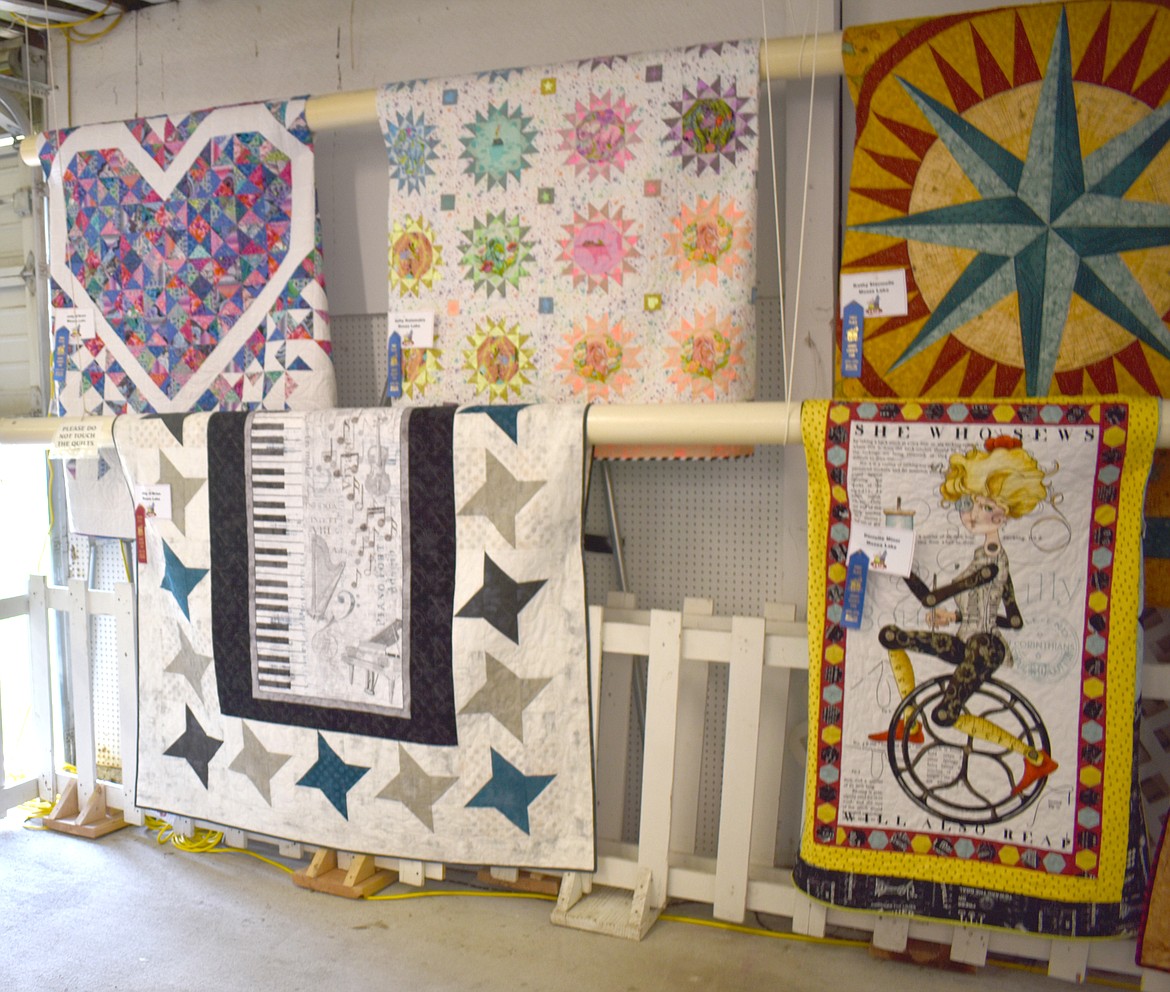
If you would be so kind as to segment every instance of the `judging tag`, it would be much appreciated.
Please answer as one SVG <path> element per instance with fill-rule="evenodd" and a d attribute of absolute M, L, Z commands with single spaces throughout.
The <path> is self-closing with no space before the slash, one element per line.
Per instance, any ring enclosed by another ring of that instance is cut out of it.
<path fill-rule="evenodd" d="M 136 507 L 144 511 L 145 516 L 165 520 L 172 520 L 172 508 L 171 485 L 163 483 L 157 483 L 151 485 L 134 487 L 134 495 Z"/>
<path fill-rule="evenodd" d="M 402 348 L 430 348 L 434 346 L 435 313 L 430 310 L 399 312 L 389 314 L 389 332 L 400 336 Z"/>
<path fill-rule="evenodd" d="M 910 575 L 913 563 L 915 542 L 915 530 L 892 527 L 870 527 L 856 524 L 851 528 L 849 549 L 850 553 L 860 550 L 866 553 L 869 569 L 904 578 Z"/>
<path fill-rule="evenodd" d="M 902 269 L 885 270 L 855 273 L 842 273 L 840 279 L 840 300 L 845 301 L 858 301 L 863 307 L 864 317 L 875 317 L 903 316 L 908 313 L 908 298 L 906 272 Z"/>
<path fill-rule="evenodd" d="M 860 629 L 864 608 L 864 603 L 869 563 L 868 557 L 864 551 L 858 550 L 848 557 L 843 611 L 841 625 L 849 629 Z"/>

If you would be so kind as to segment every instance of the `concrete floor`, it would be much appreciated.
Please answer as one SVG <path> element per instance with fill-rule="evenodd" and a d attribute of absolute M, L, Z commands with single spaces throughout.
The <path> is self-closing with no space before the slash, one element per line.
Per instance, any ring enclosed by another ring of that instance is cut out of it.
<path fill-rule="evenodd" d="M 863 948 L 833 948 L 660 920 L 641 944 L 555 927 L 548 922 L 551 903 L 516 899 L 439 897 L 390 902 L 352 901 L 296 889 L 288 875 L 248 855 L 190 854 L 159 844 L 145 828 L 129 828 L 95 842 L 24 828 L 15 810 L 0 822 L 0 991 L 30 988 L 67 992 L 144 989 L 154 992 L 370 989 L 422 992 L 609 990 L 616 992 L 691 989 L 713 992 L 802 992 L 806 990 L 896 989 L 903 992 L 1017 992 L 1068 987 L 1032 973 L 989 966 L 974 976 L 871 959 Z M 671 913 L 695 912 L 696 907 L 682 906 Z"/>

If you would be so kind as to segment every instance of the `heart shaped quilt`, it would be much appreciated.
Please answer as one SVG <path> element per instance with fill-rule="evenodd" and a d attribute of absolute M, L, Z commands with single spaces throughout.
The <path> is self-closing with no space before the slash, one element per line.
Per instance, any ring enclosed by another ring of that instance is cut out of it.
<path fill-rule="evenodd" d="M 335 405 L 335 394 L 317 217 L 311 140 L 301 99 L 83 127 L 41 135 L 39 151 L 49 193 L 49 232 L 58 409 L 64 415 L 205 410 L 317 408 Z"/>

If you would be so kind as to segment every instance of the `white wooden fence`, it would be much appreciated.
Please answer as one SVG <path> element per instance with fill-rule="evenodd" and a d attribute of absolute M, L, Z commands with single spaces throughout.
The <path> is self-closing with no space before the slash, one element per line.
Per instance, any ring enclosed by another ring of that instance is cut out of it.
<path fill-rule="evenodd" d="M 596 873 L 565 873 L 552 922 L 638 940 L 646 933 L 670 899 L 709 903 L 716 918 L 740 923 L 749 911 L 791 919 L 794 932 L 818 937 L 831 924 L 872 932 L 875 945 L 897 952 L 912 938 L 950 946 L 952 960 L 981 966 L 990 952 L 1043 963 L 1050 976 L 1080 983 L 1091 969 L 1140 977 L 1143 990 L 1170 990 L 1170 974 L 1142 970 L 1134 964 L 1134 941 L 1052 939 L 829 908 L 808 899 L 774 863 L 788 730 L 786 720 L 792 671 L 807 669 L 807 631 L 792 607 L 771 607 L 763 618 L 715 617 L 709 600 L 687 600 L 682 612 L 635 609 L 632 595 L 612 594 L 608 606 L 589 608 L 599 848 Z M 88 638 L 89 616 L 106 613 L 117 618 L 123 783 L 134 781 L 137 710 L 133 588 L 122 583 L 112 592 L 89 590 L 81 579 L 59 588 L 33 576 L 27 596 L 0 601 L 0 619 L 28 614 L 38 773 L 2 791 L 3 810 L 35 795 L 47 798 L 75 784 L 81 809 L 98 793 L 129 822 L 142 823 L 129 787 L 97 780 Z M 709 665 L 728 665 L 727 709 L 717 853 L 713 858 L 694 854 Z M 67 614 L 78 771 L 75 777 L 58 771 L 53 749 L 49 623 L 51 609 Z M 620 843 L 626 787 L 629 723 L 633 666 L 635 657 L 648 657 L 638 844 Z M 401 881 L 416 885 L 444 876 L 444 865 L 377 857 L 376 866 L 398 870 Z M 1144 671 L 1144 697 L 1170 700 L 1170 666 L 1151 666 Z M 295 840 L 263 837 L 279 843 L 282 853 L 298 858 L 311 848 Z M 177 831 L 219 825 L 173 816 Z M 245 847 L 251 835 L 229 828 L 227 843 Z M 337 863 L 344 868 L 355 856 L 341 851 Z"/>
<path fill-rule="evenodd" d="M 72 579 L 67 586 L 50 586 L 42 576 L 31 576 L 26 596 L 0 600 L 0 620 L 27 615 L 29 628 L 29 659 L 0 658 L 0 687 L 3 691 L 3 666 L 29 664 L 34 766 L 21 781 L 4 788 L 0 798 L 0 812 L 36 797 L 51 801 L 59 794 L 74 798 L 61 807 L 62 820 L 96 821 L 104 819 L 104 804 L 122 811 L 126 822 L 142 824 L 142 814 L 131 802 L 135 771 L 137 716 L 135 612 L 133 588 L 129 583 L 119 583 L 112 592 L 88 588 L 84 579 Z M 122 783 L 100 781 L 97 774 L 90 641 L 90 617 L 105 614 L 116 618 Z M 68 651 L 61 662 L 68 666 L 72 697 L 76 774 L 64 772 L 64 758 L 55 752 L 53 672 L 50 648 L 51 610 L 65 614 L 68 634 Z M 5 782 L 2 732 L 0 735 L 0 787 Z"/>

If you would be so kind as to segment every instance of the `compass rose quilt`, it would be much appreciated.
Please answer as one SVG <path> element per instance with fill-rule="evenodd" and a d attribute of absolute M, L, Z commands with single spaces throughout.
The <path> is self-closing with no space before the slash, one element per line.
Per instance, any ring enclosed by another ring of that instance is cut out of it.
<path fill-rule="evenodd" d="M 142 515 L 138 544 L 139 650 L 139 739 L 136 804 L 256 832 L 346 850 L 425 861 L 591 870 L 594 864 L 592 766 L 581 529 L 585 456 L 583 407 L 481 407 L 225 413 L 118 418 L 114 437 L 126 474 L 138 486 L 171 479 L 171 514 Z"/>
<path fill-rule="evenodd" d="M 396 315 L 424 312 L 434 321 L 433 341 L 422 343 L 404 330 L 398 388 L 404 402 L 695 402 L 751 400 L 755 387 L 755 270 L 759 42 L 745 40 L 660 52 L 386 85 L 377 100 L 389 161 L 389 305 L 392 331 Z"/>
<path fill-rule="evenodd" d="M 58 413 L 71 416 L 204 410 L 323 408 L 336 403 L 323 281 L 311 138 L 301 99 L 79 127 L 40 135 L 39 153 L 47 184 L 52 305 Z"/>
<path fill-rule="evenodd" d="M 881 271 L 905 282 L 906 301 L 896 312 L 864 300 L 853 368 L 836 367 L 835 395 L 853 398 L 903 396 L 1022 396 L 1170 393 L 1170 187 L 1167 182 L 1170 161 L 1170 4 L 1163 0 L 1094 1 L 1011 8 L 854 28 L 845 32 L 843 57 L 858 119 L 842 263 L 843 279 Z"/>
<path fill-rule="evenodd" d="M 809 651 L 813 660 L 805 819 L 795 881 L 814 898 L 839 906 L 1069 936 L 1104 936 L 1136 930 L 1148 861 L 1134 761 L 1141 506 L 1157 431 L 1158 401 L 1112 397 L 1008 401 L 824 401 L 804 404 L 802 420 L 810 483 Z"/>

